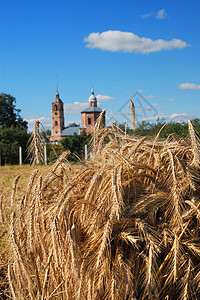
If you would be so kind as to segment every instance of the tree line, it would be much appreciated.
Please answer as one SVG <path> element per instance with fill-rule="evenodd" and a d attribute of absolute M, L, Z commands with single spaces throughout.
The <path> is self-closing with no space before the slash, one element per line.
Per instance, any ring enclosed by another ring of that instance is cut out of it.
<path fill-rule="evenodd" d="M 1 93 L 0 96 L 0 161 L 1 165 L 10 164 L 18 164 L 19 161 L 19 157 L 18 153 L 20 145 L 23 151 L 23 162 L 27 163 L 31 162 L 27 159 L 27 144 L 31 134 L 28 131 L 28 124 L 20 115 L 21 110 L 16 107 L 16 99 L 12 95 Z M 75 134 L 64 138 L 59 145 L 53 145 L 58 156 L 64 151 L 68 149 L 72 154 L 69 159 L 75 161 L 78 156 L 81 160 L 84 156 L 84 150 L 85 144 L 89 145 L 91 140 L 91 135 L 87 136 L 84 131 L 79 135 Z M 133 134 L 139 136 L 147 136 L 153 139 L 166 122 L 158 120 L 157 122 L 153 123 L 143 121 L 137 125 L 135 132 L 131 129 L 127 128 L 127 133 L 132 135 Z M 166 138 L 173 133 L 182 138 L 186 138 L 188 134 L 188 128 L 186 120 L 178 122 L 172 121 L 163 128 L 160 134 L 160 138 Z M 47 144 L 47 150 L 48 162 L 56 160 L 56 156 L 50 144 Z M 200 119 L 197 118 L 192 121 L 197 134 L 199 137 L 200 129 Z M 125 130 L 125 124 L 120 124 L 119 127 L 123 130 Z"/>
<path fill-rule="evenodd" d="M 135 134 L 139 136 L 144 136 L 155 137 L 161 129 L 159 136 L 162 140 L 170 136 L 169 135 L 173 133 L 177 135 L 180 138 L 187 138 L 188 134 L 188 128 L 187 119 L 186 121 L 180 120 L 182 121 L 173 121 L 167 124 L 163 127 L 163 125 L 167 122 L 163 121 L 159 121 L 159 119 L 156 123 L 144 122 L 146 121 L 141 122 L 137 128 L 136 126 L 136 129 Z M 197 118 L 192 120 L 197 136 L 199 136 L 200 130 L 200 119 Z"/>
<path fill-rule="evenodd" d="M 146 136 L 150 138 L 155 138 L 159 131 L 160 131 L 159 138 L 161 139 L 165 139 L 169 137 L 172 133 L 176 134 L 179 138 L 187 138 L 188 134 L 188 129 L 187 118 L 186 121 L 180 120 L 182 121 L 172 121 L 168 123 L 167 124 L 165 120 L 160 120 L 158 119 L 157 121 L 153 123 L 145 121 L 140 121 L 142 122 L 138 123 L 134 132 L 133 131 L 132 129 L 126 127 L 125 123 L 122 123 L 117 126 L 122 130 L 127 132 L 127 134 L 131 135 L 142 136 Z M 192 120 L 197 137 L 199 137 L 200 135 L 200 119 L 196 118 Z"/>
<path fill-rule="evenodd" d="M 27 153 L 26 152 L 26 147 L 30 134 L 27 132 L 28 128 L 28 123 L 22 118 L 20 114 L 21 110 L 16 108 L 16 98 L 9 94 L 0 93 L 0 98 L 0 161 L 2 165 L 7 164 L 18 164 L 18 156 L 19 146 L 21 146 L 23 151 L 23 157 L 25 158 Z"/>
<path fill-rule="evenodd" d="M 28 153 L 27 149 L 29 140 L 31 135 L 28 131 L 28 123 L 22 118 L 20 114 L 21 110 L 16 107 L 16 98 L 9 94 L 1 93 L 0 96 L 0 165 L 11 164 L 19 164 L 19 147 L 23 147 L 22 148 L 23 163 L 30 163 L 30 158 L 28 158 Z M 77 159 L 77 157 L 84 158 L 84 150 L 85 144 L 89 144 L 90 136 L 87 136 L 85 132 L 83 132 L 79 135 L 75 134 L 72 136 L 66 137 L 61 141 L 60 145 L 53 145 L 55 152 L 52 149 L 51 145 L 47 143 L 47 152 L 48 162 L 52 162 L 64 151 L 68 149 L 73 153 L 69 159 L 72 161 Z M 49 135 L 52 133 L 48 130 L 47 133 Z M 74 126 L 77 124 L 71 124 Z M 56 151 L 57 157 L 55 154 Z"/>

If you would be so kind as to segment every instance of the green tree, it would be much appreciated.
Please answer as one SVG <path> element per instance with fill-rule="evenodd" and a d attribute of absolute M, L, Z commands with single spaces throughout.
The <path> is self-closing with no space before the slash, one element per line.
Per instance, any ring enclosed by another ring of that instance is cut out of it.
<path fill-rule="evenodd" d="M 16 101 L 15 97 L 14 97 L 9 94 L 0 93 L 0 128 L 8 128 L 12 126 L 26 130 L 27 130 L 27 122 L 23 120 L 21 116 L 20 115 L 21 110 L 16 108 Z"/>
<path fill-rule="evenodd" d="M 167 138 L 170 134 L 174 133 L 181 138 L 187 137 L 188 131 L 188 126 L 186 122 L 182 121 L 180 122 L 173 122 L 169 123 L 165 126 L 164 127 L 160 133 L 160 138 Z M 136 129 L 135 133 L 136 135 L 145 136 L 155 137 L 158 133 L 159 131 L 165 123 L 166 122 L 161 122 L 159 121 L 155 123 L 152 123 L 143 121 Z M 195 120 L 196 124 L 198 124 L 197 120 L 196 122 Z M 200 125 L 198 125 L 194 127 L 198 127 Z"/>
<path fill-rule="evenodd" d="M 27 158 L 26 157 L 26 145 L 30 135 L 27 132 L 27 122 L 23 120 L 23 119 L 20 115 L 21 110 L 16 108 L 16 100 L 12 95 L 0 93 L 0 146 L 1 160 L 1 164 L 9 163 L 10 164 L 17 164 L 19 160 L 18 153 L 20 145 L 23 151 L 23 159 Z"/>
<path fill-rule="evenodd" d="M 19 146 L 21 146 L 22 147 L 23 153 L 22 152 L 23 158 L 23 162 L 26 158 L 26 153 L 27 143 L 30 136 L 30 134 L 28 134 L 26 130 L 18 128 L 16 128 L 13 126 L 9 127 L 11 128 L 0 128 L 0 144 L 1 160 L 1 164 L 18 164 L 19 160 L 19 154 L 18 156 Z"/>
<path fill-rule="evenodd" d="M 79 125 L 74 122 L 72 123 L 71 123 L 66 127 L 79 127 Z"/>
<path fill-rule="evenodd" d="M 61 143 L 64 147 L 66 149 L 70 150 L 71 152 L 72 153 L 76 155 L 80 158 L 83 158 L 84 154 L 84 148 L 86 144 L 89 144 L 91 138 L 89 135 L 87 136 L 85 131 L 84 131 L 79 135 L 78 136 L 75 132 L 73 136 L 71 136 L 65 137 L 61 142 Z"/>
<path fill-rule="evenodd" d="M 53 151 L 52 146 L 49 142 L 48 144 L 46 144 L 47 149 L 47 153 L 48 163 L 55 162 L 57 158 L 58 157 L 65 151 L 64 146 L 59 144 L 60 145 L 53 145 L 54 150 Z M 56 155 L 55 153 L 56 151 Z"/>
<path fill-rule="evenodd" d="M 200 137 L 200 119 L 196 118 L 197 119 L 193 119 L 192 122 L 194 126 L 195 131 L 199 139 Z"/>

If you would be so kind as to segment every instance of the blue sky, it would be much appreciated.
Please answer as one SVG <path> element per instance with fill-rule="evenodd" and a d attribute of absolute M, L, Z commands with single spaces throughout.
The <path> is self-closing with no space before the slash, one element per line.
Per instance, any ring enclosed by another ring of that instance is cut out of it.
<path fill-rule="evenodd" d="M 144 119 L 153 120 L 159 117 L 167 120 L 175 115 L 185 115 L 191 118 L 200 117 L 200 40 L 199 36 L 200 20 L 200 0 L 170 0 L 166 1 L 134 0 L 104 0 L 98 1 L 76 0 L 0 0 L 0 92 L 12 94 L 16 99 L 17 108 L 21 108 L 21 116 L 29 122 L 29 130 L 33 128 L 34 121 L 39 119 L 47 129 L 51 127 L 51 104 L 55 97 L 57 76 L 59 93 L 65 105 L 65 124 L 72 122 L 80 123 L 80 111 L 88 105 L 87 101 L 93 87 L 101 108 L 106 108 L 108 117 L 111 118 L 110 109 L 119 122 L 124 122 L 128 99 L 135 95 L 134 101 L 136 108 L 137 121 Z"/>

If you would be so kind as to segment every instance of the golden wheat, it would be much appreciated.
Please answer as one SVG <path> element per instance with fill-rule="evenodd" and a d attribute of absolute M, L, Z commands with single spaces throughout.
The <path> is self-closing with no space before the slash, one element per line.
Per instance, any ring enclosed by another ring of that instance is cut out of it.
<path fill-rule="evenodd" d="M 114 126 L 110 128 L 100 128 L 102 115 L 94 131 L 92 160 L 82 164 L 78 170 L 72 169 L 66 160 L 68 153 L 64 153 L 57 161 L 51 171 L 44 179 L 40 176 L 36 183 L 35 176 L 36 172 L 32 174 L 18 214 L 12 214 L 10 231 L 11 239 L 12 258 L 8 272 L 11 294 L 14 299 L 98 299 L 200 299 L 200 226 L 200 211 L 199 144 L 190 120 L 188 122 L 190 135 L 187 143 L 177 138 L 162 142 L 157 139 L 153 142 L 126 135 Z"/>

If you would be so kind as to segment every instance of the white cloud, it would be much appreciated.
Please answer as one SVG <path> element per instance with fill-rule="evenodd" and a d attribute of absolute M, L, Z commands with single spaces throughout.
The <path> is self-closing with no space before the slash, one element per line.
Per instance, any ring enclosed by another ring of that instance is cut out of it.
<path fill-rule="evenodd" d="M 174 102 L 175 100 L 176 99 L 172 98 L 167 101 L 169 102 Z"/>
<path fill-rule="evenodd" d="M 109 30 L 101 33 L 97 32 L 93 32 L 83 39 L 87 43 L 86 47 L 92 49 L 96 48 L 98 49 L 105 50 L 113 52 L 119 52 L 140 53 L 144 54 L 153 52 L 157 52 L 163 50 L 181 49 L 190 46 L 185 42 L 178 39 L 173 39 L 168 41 L 161 39 L 153 40 L 149 38 L 140 37 L 131 32 L 126 32 Z"/>
<path fill-rule="evenodd" d="M 116 99 L 110 96 L 109 96 L 98 94 L 96 97 L 99 102 L 105 102 L 116 101 Z"/>
<path fill-rule="evenodd" d="M 151 13 L 143 14 L 141 17 L 144 19 L 151 17 L 153 15 L 152 11 Z"/>
<path fill-rule="evenodd" d="M 80 112 L 88 107 L 88 102 L 82 102 L 84 103 L 80 102 L 77 101 L 73 103 L 64 104 L 64 110 L 65 114 L 80 113 Z"/>
<path fill-rule="evenodd" d="M 85 109 L 89 107 L 89 105 L 88 101 L 84 102 L 80 102 L 76 101 L 77 102 L 64 104 L 64 110 L 65 114 L 69 114 L 80 113 Z M 116 99 L 110 96 L 102 95 L 98 94 L 96 97 L 99 103 L 100 102 L 105 102 L 112 101 L 116 101 Z"/>
<path fill-rule="evenodd" d="M 134 94 L 138 93 L 142 93 L 145 91 L 141 89 L 137 90 L 136 92 L 131 90 L 128 90 L 124 92 L 129 94 L 131 93 Z"/>
<path fill-rule="evenodd" d="M 51 120 L 51 118 L 47 117 L 37 117 L 33 116 L 35 117 L 30 117 L 30 119 L 26 119 L 26 120 L 28 123 L 28 127 L 31 132 L 34 128 L 35 123 L 36 121 L 40 121 L 41 124 L 42 122 L 42 124 L 46 129 L 50 129 L 52 125 Z"/>
<path fill-rule="evenodd" d="M 189 89 L 196 90 L 200 90 L 200 85 L 199 85 L 192 83 L 183 83 L 178 86 L 180 90 L 181 89 Z"/>
<path fill-rule="evenodd" d="M 155 108 L 156 107 L 164 106 L 166 104 L 162 103 L 154 103 L 152 104 Z"/>
<path fill-rule="evenodd" d="M 177 117 L 177 118 L 180 117 L 180 118 L 184 117 L 192 119 L 196 116 L 195 115 L 190 113 L 181 113 L 177 114 L 179 113 L 174 113 L 167 118 L 170 119 Z"/>
<path fill-rule="evenodd" d="M 157 98 L 155 96 L 151 95 L 143 97 L 146 99 L 152 99 Z"/>
<path fill-rule="evenodd" d="M 159 20 L 164 19 L 167 15 L 166 11 L 164 10 L 166 9 L 162 9 L 156 12 L 157 13 L 152 12 L 148 13 L 142 15 L 141 17 L 144 19 L 148 18 L 153 17 Z"/>
<path fill-rule="evenodd" d="M 166 15 L 165 9 L 162 9 L 157 12 L 155 17 L 158 19 L 164 19 L 165 18 L 167 14 Z"/>
<path fill-rule="evenodd" d="M 195 116 L 194 114 L 186 113 L 176 113 L 169 115 L 168 115 L 164 113 L 158 113 L 157 115 L 153 116 L 152 115 L 145 117 L 141 118 L 136 122 L 140 123 L 142 121 L 151 122 L 155 122 L 159 120 L 160 121 L 167 122 L 167 121 L 175 118 L 179 118 L 181 121 L 185 121 L 186 120 L 185 117 L 191 119 L 195 118 Z"/>
<path fill-rule="evenodd" d="M 145 111 L 151 111 L 151 108 L 147 107 L 140 107 L 136 106 L 135 108 L 136 110 Z"/>
<path fill-rule="evenodd" d="M 30 119 L 26 119 L 26 121 L 30 124 L 35 124 L 36 121 L 40 121 L 43 125 L 43 123 L 47 123 L 51 122 L 51 119 L 48 117 L 33 117 Z"/>
<path fill-rule="evenodd" d="M 166 120 L 164 119 L 169 118 L 163 113 L 159 113 L 153 116 L 150 116 L 142 118 L 141 121 L 153 122 L 159 120 L 157 119 L 162 120 Z"/>

